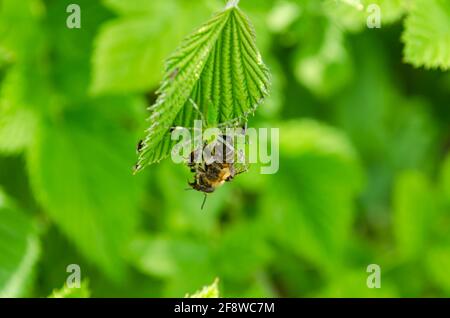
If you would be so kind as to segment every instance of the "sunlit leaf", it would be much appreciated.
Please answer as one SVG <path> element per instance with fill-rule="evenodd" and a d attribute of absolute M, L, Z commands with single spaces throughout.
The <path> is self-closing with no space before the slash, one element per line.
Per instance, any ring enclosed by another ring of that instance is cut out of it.
<path fill-rule="evenodd" d="M 89 298 L 90 296 L 89 284 L 87 280 L 81 282 L 80 287 L 74 287 L 70 288 L 66 285 L 64 285 L 61 289 L 53 291 L 49 298 Z"/>
<path fill-rule="evenodd" d="M 444 70 L 450 69 L 450 1 L 446 0 L 417 0 L 413 1 L 411 10 L 405 22 L 405 31 L 403 35 L 403 40 L 405 44 L 404 56 L 406 61 L 417 67 L 423 66 L 427 68 L 440 68 Z"/>
<path fill-rule="evenodd" d="M 215 279 L 215 280 L 211 285 L 203 287 L 204 288 L 200 290 L 191 295 L 186 295 L 187 298 L 219 298 L 219 288 L 218 290 L 219 279 Z"/>
<path fill-rule="evenodd" d="M 35 115 L 31 110 L 21 108 L 16 110 L 5 111 L 0 109 L 0 153 L 9 154 L 20 152 L 31 142 L 36 123 Z"/>

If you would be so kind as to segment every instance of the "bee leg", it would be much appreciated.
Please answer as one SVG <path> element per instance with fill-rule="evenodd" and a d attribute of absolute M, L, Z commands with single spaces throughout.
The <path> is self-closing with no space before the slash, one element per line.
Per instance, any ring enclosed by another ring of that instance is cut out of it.
<path fill-rule="evenodd" d="M 205 203 L 206 203 L 207 195 L 208 194 L 204 193 L 204 198 L 201 206 L 201 210 L 203 210 Z"/>
<path fill-rule="evenodd" d="M 230 168 L 230 173 L 229 177 L 224 181 L 228 182 L 232 180 L 233 180 L 236 175 L 236 171 L 233 165 L 231 165 Z"/>

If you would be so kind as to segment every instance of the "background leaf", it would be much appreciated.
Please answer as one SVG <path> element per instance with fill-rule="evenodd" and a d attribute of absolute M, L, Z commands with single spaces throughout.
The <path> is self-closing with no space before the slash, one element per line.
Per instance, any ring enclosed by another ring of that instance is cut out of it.
<path fill-rule="evenodd" d="M 4 193 L 0 189 L 0 297 L 24 297 L 29 289 L 34 268 L 39 256 L 40 248 L 37 232 L 35 225 L 28 215 L 24 214 L 11 203 Z"/>
<path fill-rule="evenodd" d="M 138 220 L 137 207 L 139 196 L 137 181 L 133 179 L 130 172 L 132 152 L 127 152 L 127 142 L 130 138 L 125 132 L 111 126 L 101 115 L 93 116 L 94 107 L 87 112 L 83 111 L 70 114 L 56 123 L 44 122 L 38 136 L 29 153 L 28 162 L 33 189 L 42 206 L 46 209 L 51 218 L 89 260 L 104 269 L 105 273 L 116 278 L 123 274 L 124 266 L 121 256 L 121 249 L 126 243 Z M 65 180 L 62 187 L 61 180 Z"/>
<path fill-rule="evenodd" d="M 282 125 L 280 133 L 280 147 L 281 155 L 284 159 L 279 173 L 283 178 L 274 179 L 269 191 L 261 203 L 261 208 L 264 212 L 266 225 L 272 227 L 272 235 L 279 243 L 318 266 L 323 267 L 324 272 L 336 270 L 343 261 L 342 257 L 348 241 L 348 233 L 354 218 L 354 210 L 353 199 L 361 188 L 362 176 L 357 157 L 345 137 L 327 127 L 312 121 L 293 122 Z M 299 194 L 294 197 L 290 196 L 294 191 Z"/>
<path fill-rule="evenodd" d="M 204 288 L 200 290 L 191 295 L 187 295 L 186 297 L 193 298 L 219 298 L 219 294 L 218 285 L 219 281 L 217 278 L 211 285 L 203 287 Z"/>
<path fill-rule="evenodd" d="M 430 225 L 432 221 L 436 218 L 437 200 L 432 191 L 430 191 L 431 186 L 424 176 L 419 173 L 411 172 L 406 172 L 398 178 L 394 191 L 394 217 L 393 222 L 400 255 L 406 258 L 413 258 L 422 256 L 428 244 L 427 239 L 429 237 Z"/>
<path fill-rule="evenodd" d="M 62 288 L 58 290 L 54 290 L 52 294 L 48 297 L 51 298 L 89 298 L 90 294 L 89 285 L 87 280 L 85 280 L 81 282 L 81 286 L 78 288 L 70 288 L 66 285 L 65 284 Z"/>
<path fill-rule="evenodd" d="M 2 112 L 2 115 L 0 119 L 0 141 L 0 152 L 8 154 L 19 152 L 28 146 L 32 139 L 32 135 L 36 122 L 34 115 L 31 111 L 24 109 L 19 109 L 14 111 Z"/>
<path fill-rule="evenodd" d="M 347 84 L 352 75 L 352 64 L 348 57 L 344 36 L 340 30 L 332 26 L 324 25 L 321 36 L 316 40 L 320 43 L 309 43 L 301 47 L 296 54 L 295 65 L 295 73 L 298 80 L 311 91 L 319 96 L 328 96 L 339 90 Z M 328 74 L 333 73 L 333 78 Z"/>
<path fill-rule="evenodd" d="M 126 5 L 120 1 L 103 1 L 111 8 L 118 13 L 119 17 L 104 25 L 97 37 L 96 42 L 93 61 L 93 80 L 91 84 L 91 90 L 97 94 L 116 92 L 130 92 L 143 91 L 153 88 L 161 81 L 163 74 L 163 62 L 167 55 L 176 48 L 177 44 L 182 38 L 186 34 L 211 14 L 211 7 L 215 7 L 212 1 L 195 1 L 191 0 L 183 1 L 170 0 L 164 1 L 138 0 L 128 1 Z M 174 14 L 178 17 L 173 19 Z"/>
<path fill-rule="evenodd" d="M 184 295 L 197 287 L 207 284 L 214 279 L 214 269 L 212 265 L 211 254 L 211 247 L 208 243 L 193 239 L 170 238 L 162 236 L 154 237 L 144 235 L 137 238 L 132 242 L 129 253 L 131 260 L 139 270 L 147 274 L 155 277 L 164 278 L 167 282 L 163 292 L 164 297 L 178 297 L 175 295 Z M 179 281 L 179 277 L 183 277 L 183 281 Z"/>
<path fill-rule="evenodd" d="M 445 0 L 417 0 L 412 2 L 412 7 L 408 16 L 405 21 L 405 31 L 403 36 L 403 40 L 405 44 L 405 60 L 417 67 L 422 66 L 429 68 L 440 68 L 446 71 L 450 66 L 450 3 Z"/>

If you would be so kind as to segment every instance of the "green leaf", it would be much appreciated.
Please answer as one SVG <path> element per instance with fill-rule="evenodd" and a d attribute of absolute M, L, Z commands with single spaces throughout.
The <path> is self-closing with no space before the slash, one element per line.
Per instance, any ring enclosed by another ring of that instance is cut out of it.
<path fill-rule="evenodd" d="M 394 206 L 393 224 L 395 236 L 397 241 L 398 251 L 402 258 L 409 259 L 422 256 L 427 247 L 428 240 L 430 236 L 430 226 L 436 216 L 436 203 L 437 199 L 427 178 L 422 173 L 411 171 L 402 174 L 397 178 L 393 194 Z"/>
<path fill-rule="evenodd" d="M 158 66 L 158 61 L 161 61 L 171 44 L 169 41 L 161 41 L 161 43 L 156 45 L 152 43 L 156 36 L 168 37 L 167 30 L 160 21 L 144 17 L 137 19 L 121 20 L 110 22 L 103 27 L 98 37 L 93 61 L 94 65 L 94 70 L 93 81 L 91 88 L 94 93 L 126 92 L 135 91 L 143 91 L 150 88 L 160 80 L 162 66 Z"/>
<path fill-rule="evenodd" d="M 271 186 L 260 203 L 266 224 L 275 240 L 291 251 L 324 270 L 328 274 L 334 271 L 338 271 L 343 261 L 343 252 L 349 244 L 351 228 L 353 222 L 355 199 L 361 188 L 362 178 L 361 169 L 358 158 L 349 142 L 339 131 L 312 121 L 293 121 L 283 124 L 280 128 L 280 154 L 282 162 L 277 176 L 272 178 Z"/>
<path fill-rule="evenodd" d="M 182 44 L 166 62 L 166 70 L 163 82 L 160 88 L 157 102 L 151 108 L 150 124 L 142 152 L 139 157 L 137 169 L 142 169 L 147 165 L 161 160 L 169 154 L 171 143 L 169 129 L 174 126 L 193 127 L 194 121 L 204 118 L 208 127 L 228 124 L 245 118 L 254 111 L 267 95 L 270 82 L 268 70 L 264 64 L 255 43 L 255 34 L 249 21 L 242 11 L 236 7 L 230 7 L 219 13 L 184 40 Z"/>
<path fill-rule="evenodd" d="M 3 0 L 1 4 L 0 17 L 0 48 L 10 53 L 13 59 L 19 61 L 36 54 L 41 48 L 41 43 L 44 33 L 39 23 L 41 21 L 45 11 L 41 0 L 31 0 L 18 2 L 13 0 Z"/>
<path fill-rule="evenodd" d="M 137 207 L 140 193 L 139 181 L 131 175 L 131 171 L 133 152 L 128 148 L 133 139 L 129 134 L 118 128 L 118 124 L 109 123 L 96 109 L 97 104 L 92 103 L 83 111 L 67 114 L 57 122 L 43 122 L 27 157 L 30 179 L 35 195 L 47 214 L 87 259 L 101 268 L 110 277 L 120 279 L 124 269 L 124 264 L 121 255 L 122 248 L 133 233 L 138 217 Z M 113 102 L 105 101 L 106 105 Z"/>
<path fill-rule="evenodd" d="M 163 1 L 141 0 L 124 1 L 108 0 L 106 4 L 121 16 L 117 19 L 113 20 L 102 27 L 97 37 L 93 59 L 93 79 L 91 85 L 91 91 L 96 94 L 144 91 L 152 89 L 161 81 L 164 67 L 163 63 L 164 59 L 176 46 L 183 36 L 210 14 L 206 0 L 189 0 L 183 1 L 169 0 Z"/>
<path fill-rule="evenodd" d="M 450 245 L 444 245 L 440 246 L 433 246 L 428 252 L 425 258 L 425 262 L 426 266 L 429 276 L 436 286 L 441 287 L 447 294 L 450 293 L 450 277 L 448 274 L 448 270 L 450 267 Z"/>
<path fill-rule="evenodd" d="M 405 45 L 404 55 L 406 61 L 417 67 L 434 68 L 440 68 L 443 70 L 448 70 L 450 66 L 450 2 L 447 0 L 417 0 L 412 3 L 412 8 L 405 22 L 405 30 L 402 38 Z"/>
<path fill-rule="evenodd" d="M 35 99 L 25 97 L 29 94 L 29 85 L 28 83 L 30 75 L 24 67 L 12 66 L 8 71 L 2 83 L 0 91 L 0 153 L 11 154 L 17 153 L 25 149 L 31 142 L 34 135 L 37 122 L 35 113 L 30 105 Z"/>
<path fill-rule="evenodd" d="M 219 290 L 218 288 L 219 280 L 217 277 L 214 282 L 211 285 L 203 287 L 204 288 L 200 290 L 191 295 L 186 295 L 186 298 L 219 298 Z"/>
<path fill-rule="evenodd" d="M 207 261 L 209 257 L 209 248 L 200 243 L 188 240 L 172 239 L 161 236 L 155 237 L 151 237 L 143 235 L 135 239 L 132 243 L 129 250 L 130 259 L 132 259 L 137 268 L 146 273 L 158 277 L 176 277 L 182 273 L 190 267 L 198 267 L 203 263 Z"/>
<path fill-rule="evenodd" d="M 32 272 L 39 255 L 39 243 L 35 227 L 29 217 L 21 212 L 8 201 L 6 196 L 0 190 L 0 298 L 7 297 L 18 297 L 23 296 L 30 282 L 32 276 Z"/>
<path fill-rule="evenodd" d="M 264 271 L 265 266 L 269 263 L 272 258 L 272 251 L 266 241 L 266 237 L 269 236 L 266 230 L 266 223 L 261 227 L 261 223 L 253 221 L 249 222 L 240 221 L 240 223 L 228 227 L 222 235 L 214 256 L 216 270 L 224 280 L 228 280 L 247 282 L 253 278 L 259 273 Z M 239 271 L 235 270 L 239 267 Z"/>
<path fill-rule="evenodd" d="M 0 104 L 0 153 L 7 154 L 13 154 L 22 151 L 31 142 L 36 122 L 35 114 L 30 110 L 24 108 L 20 108 L 16 110 L 2 110 Z"/>
<path fill-rule="evenodd" d="M 87 280 L 85 280 L 81 282 L 81 286 L 78 288 L 72 287 L 74 288 L 70 288 L 65 284 L 61 289 L 53 291 L 49 298 L 89 298 L 90 296 L 89 284 Z"/>
<path fill-rule="evenodd" d="M 162 279 L 166 281 L 165 287 L 163 293 L 163 297 L 177 297 L 177 295 L 184 294 L 205 284 L 212 280 L 217 275 L 211 262 L 211 250 L 209 242 L 204 240 L 196 240 L 185 237 L 178 238 L 168 237 L 168 235 L 162 234 L 157 236 L 143 235 L 136 238 L 132 243 L 129 249 L 129 258 L 132 264 L 143 273 Z"/>
<path fill-rule="evenodd" d="M 291 25 L 300 15 L 301 10 L 297 3 L 287 2 L 277 2 L 267 16 L 267 25 L 269 29 L 275 33 L 281 33 L 286 32 Z M 261 5 L 259 1 L 255 4 L 253 1 L 254 6 L 258 7 Z"/>
<path fill-rule="evenodd" d="M 46 36 L 51 40 L 52 68 L 52 82 L 53 86 L 58 93 L 67 96 L 71 105 L 75 104 L 79 100 L 85 99 L 88 91 L 91 79 L 91 57 L 94 44 L 94 40 L 102 24 L 106 19 L 112 17 L 111 12 L 101 5 L 100 1 L 82 0 L 78 0 L 74 2 L 81 7 L 81 29 L 71 29 L 67 27 L 66 21 L 70 14 L 65 12 L 70 4 L 74 3 L 72 0 L 60 0 L 58 1 L 52 1 L 46 4 Z"/>

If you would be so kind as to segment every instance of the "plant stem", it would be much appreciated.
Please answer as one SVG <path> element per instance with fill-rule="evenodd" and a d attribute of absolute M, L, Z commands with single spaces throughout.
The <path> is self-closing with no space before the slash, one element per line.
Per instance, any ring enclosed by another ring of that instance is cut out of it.
<path fill-rule="evenodd" d="M 237 7 L 239 3 L 240 0 L 229 0 L 226 6 L 226 9 L 228 9 L 232 7 Z"/>

